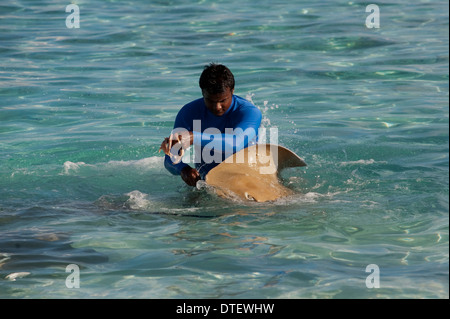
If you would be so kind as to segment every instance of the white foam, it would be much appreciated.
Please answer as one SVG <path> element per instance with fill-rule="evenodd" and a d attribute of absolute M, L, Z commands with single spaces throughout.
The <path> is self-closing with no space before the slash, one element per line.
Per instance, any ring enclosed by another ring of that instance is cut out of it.
<path fill-rule="evenodd" d="M 15 272 L 17 273 L 12 273 L 6 276 L 5 279 L 12 281 L 16 281 L 17 278 L 22 278 L 26 276 L 30 275 L 30 272 Z"/>
<path fill-rule="evenodd" d="M 148 208 L 152 203 L 148 198 L 148 194 L 143 193 L 137 190 L 135 190 L 124 195 L 129 196 L 129 198 L 125 203 L 125 205 L 129 208 L 133 210 L 142 210 Z"/>
<path fill-rule="evenodd" d="M 352 165 L 371 165 L 377 163 L 388 163 L 384 161 L 376 161 L 373 159 L 366 160 L 360 159 L 361 160 L 353 161 L 343 162 L 340 164 L 341 166 Z"/>
<path fill-rule="evenodd" d="M 163 163 L 164 159 L 164 157 L 156 156 L 153 157 L 145 158 L 137 160 L 121 161 L 110 161 L 105 164 L 104 165 L 108 167 L 129 167 L 144 168 L 144 169 L 160 167 Z"/>
<path fill-rule="evenodd" d="M 137 160 L 119 161 L 111 161 L 104 163 L 91 164 L 87 164 L 83 162 L 76 162 L 66 161 L 63 165 L 63 174 L 67 175 L 76 172 L 83 167 L 89 167 L 97 169 L 107 169 L 128 168 L 132 168 L 141 170 L 145 170 L 157 168 L 162 167 L 164 158 L 159 156 L 152 156 L 154 157 L 145 158 Z"/>
<path fill-rule="evenodd" d="M 2 264 L 8 260 L 10 259 L 10 255 L 6 253 L 0 253 L 0 269 L 2 265 Z"/>
<path fill-rule="evenodd" d="M 67 161 L 63 164 L 64 174 L 68 174 L 72 171 L 76 171 L 81 167 L 79 166 L 87 165 L 83 162 L 79 162 L 75 163 L 70 161 Z"/>
<path fill-rule="evenodd" d="M 268 116 L 267 117 L 267 112 L 269 109 L 268 103 L 270 102 L 266 100 L 264 101 L 263 102 L 263 107 L 261 107 L 255 104 L 253 100 L 253 98 L 255 94 L 253 93 L 247 93 L 245 99 L 250 102 L 254 105 L 261 111 L 262 115 L 261 126 L 262 128 L 266 128 L 271 127 L 271 122 Z M 273 106 L 269 108 L 271 109 L 275 108 Z M 275 105 L 276 108 L 278 108 L 278 105 Z"/>

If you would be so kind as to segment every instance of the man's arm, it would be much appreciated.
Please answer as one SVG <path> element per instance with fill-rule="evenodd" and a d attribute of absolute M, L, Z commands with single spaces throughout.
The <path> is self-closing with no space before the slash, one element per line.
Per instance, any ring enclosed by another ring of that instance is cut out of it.
<path fill-rule="evenodd" d="M 181 140 L 182 136 L 186 137 L 187 128 L 191 128 L 188 124 L 190 120 L 189 114 L 184 107 L 178 114 L 175 121 L 174 126 L 177 130 L 178 128 L 184 129 L 183 135 L 178 138 L 177 131 L 174 131 L 169 138 L 166 138 L 161 145 L 160 149 L 164 151 L 165 155 L 164 164 L 165 168 L 173 175 L 180 175 L 184 182 L 190 186 L 195 186 L 198 180 L 200 180 L 200 175 L 198 171 L 182 161 L 183 160 L 176 161 L 175 157 L 170 155 L 171 153 L 170 151 L 173 145 L 176 145 L 173 151 L 176 152 L 180 151 L 181 146 L 186 147 L 186 141 L 182 141 L 179 145 L 177 145 Z M 192 139 L 192 134 L 187 135 L 189 139 L 187 143 L 191 146 L 193 138 Z"/>
<path fill-rule="evenodd" d="M 165 168 L 173 175 L 181 175 L 182 170 L 190 166 L 182 161 L 177 162 L 174 157 L 170 156 L 170 149 L 179 142 L 177 138 L 173 133 L 171 136 L 165 139 L 161 145 L 161 150 L 163 150 L 166 155 L 165 157 L 164 164 Z M 192 123 L 192 119 L 190 115 L 190 111 L 186 104 L 178 113 L 175 120 L 174 125 L 174 130 L 182 129 L 186 132 L 191 130 Z M 181 149 L 178 145 L 176 149 Z"/>
<path fill-rule="evenodd" d="M 180 161 L 179 163 L 175 164 L 170 155 L 167 155 L 168 152 L 170 154 L 168 139 L 167 137 L 163 142 L 161 146 L 161 150 L 162 150 L 166 153 L 164 163 L 165 168 L 173 175 L 180 175 L 184 182 L 190 186 L 195 186 L 198 180 L 200 180 L 200 175 L 198 171 L 187 164 Z"/>
<path fill-rule="evenodd" d="M 174 164 L 170 156 L 166 155 L 165 156 L 164 165 L 167 170 L 173 175 L 181 175 L 181 172 L 184 168 L 190 166 L 187 164 L 182 162 L 182 161 L 177 164 Z"/>

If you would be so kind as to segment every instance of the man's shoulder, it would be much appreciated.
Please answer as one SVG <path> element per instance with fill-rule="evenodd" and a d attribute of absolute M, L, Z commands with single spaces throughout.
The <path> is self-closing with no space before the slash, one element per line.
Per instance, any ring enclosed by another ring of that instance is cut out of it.
<path fill-rule="evenodd" d="M 254 108 L 254 104 L 248 100 L 237 95 L 233 95 L 236 100 L 236 101 L 239 105 L 248 106 L 253 106 Z"/>
<path fill-rule="evenodd" d="M 180 109 L 178 113 L 178 117 L 182 117 L 184 118 L 189 117 L 200 114 L 204 108 L 204 103 L 203 98 L 199 98 L 199 99 L 194 100 L 186 104 Z"/>
<path fill-rule="evenodd" d="M 204 109 L 204 103 L 202 98 L 198 99 L 190 102 L 186 104 L 179 110 L 175 120 L 175 125 L 176 127 L 180 127 L 189 128 L 189 130 L 192 130 L 191 126 L 192 124 L 192 120 L 196 118 L 201 114 L 202 114 L 202 109 Z"/>
<path fill-rule="evenodd" d="M 252 102 L 248 101 L 248 100 L 236 95 L 234 95 L 235 99 L 236 99 L 237 107 L 236 109 L 241 111 L 248 112 L 253 112 L 260 113 L 260 109 L 253 104 Z"/>
<path fill-rule="evenodd" d="M 204 107 L 204 100 L 203 98 L 199 98 L 197 99 L 192 101 L 186 104 L 181 108 L 183 109 L 187 109 L 200 108 Z"/>

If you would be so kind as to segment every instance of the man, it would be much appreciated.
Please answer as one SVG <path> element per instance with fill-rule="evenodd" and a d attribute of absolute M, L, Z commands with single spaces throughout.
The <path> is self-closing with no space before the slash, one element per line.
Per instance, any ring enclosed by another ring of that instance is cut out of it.
<path fill-rule="evenodd" d="M 164 163 L 167 170 L 174 175 L 180 175 L 184 182 L 191 186 L 195 186 L 198 180 L 204 179 L 207 173 L 230 155 L 257 142 L 258 132 L 262 116 L 260 110 L 248 101 L 234 94 L 235 81 L 232 72 L 224 65 L 211 63 L 205 67 L 200 77 L 199 83 L 203 97 L 186 104 L 179 112 L 176 118 L 173 131 L 169 138 L 165 138 L 160 149 L 166 154 Z M 195 169 L 180 160 L 185 150 L 192 145 L 195 147 Z"/>

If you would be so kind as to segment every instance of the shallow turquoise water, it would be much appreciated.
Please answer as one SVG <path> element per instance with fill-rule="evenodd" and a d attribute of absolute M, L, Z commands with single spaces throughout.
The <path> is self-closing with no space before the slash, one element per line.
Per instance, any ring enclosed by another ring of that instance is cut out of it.
<path fill-rule="evenodd" d="M 0 298 L 448 298 L 449 153 L 448 116 L 448 1 L 380 2 L 380 29 L 365 28 L 366 3 L 358 1 L 124 1 L 80 1 L 80 29 L 66 29 L 66 3 L 59 1 L 8 1 L 0 6 Z M 197 82 L 203 66 L 211 61 L 223 62 L 233 70 L 237 81 L 236 94 L 251 99 L 263 112 L 265 128 L 278 128 L 280 144 L 289 147 L 305 159 L 309 167 L 283 171 L 283 182 L 297 192 L 295 196 L 269 204 L 244 203 L 219 198 L 207 188 L 191 189 L 165 171 L 157 148 L 171 129 L 176 113 L 182 105 L 200 96 Z M 71 263 L 80 266 L 80 288 L 67 289 L 65 268 Z M 379 266 L 380 288 L 367 288 L 365 268 L 373 263 Z M 23 273 L 14 281 L 7 275 Z"/>

